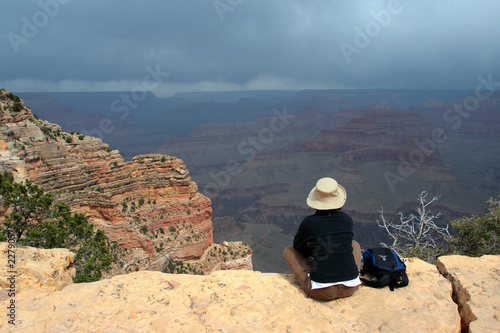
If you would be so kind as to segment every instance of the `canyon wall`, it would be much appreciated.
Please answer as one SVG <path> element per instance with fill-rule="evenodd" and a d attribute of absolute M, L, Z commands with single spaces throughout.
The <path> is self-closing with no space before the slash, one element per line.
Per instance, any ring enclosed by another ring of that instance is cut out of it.
<path fill-rule="evenodd" d="M 113 274 L 143 269 L 162 270 L 172 260 L 195 260 L 200 258 L 213 242 L 211 200 L 198 192 L 197 185 L 192 181 L 188 170 L 181 159 L 161 154 L 149 154 L 137 156 L 126 163 L 117 150 L 113 150 L 99 139 L 78 133 L 65 133 L 58 125 L 39 119 L 17 99 L 7 91 L 1 90 L 0 95 L 1 124 L 0 131 L 0 172 L 11 172 L 15 181 L 22 182 L 28 179 L 41 186 L 58 201 L 66 202 L 75 212 L 84 213 L 99 228 L 104 230 L 119 256 Z M 246 268 L 251 268 L 251 257 L 247 259 L 250 249 L 246 247 L 240 256 L 220 257 L 221 262 L 212 262 L 212 267 L 199 264 L 208 272 L 217 265 L 232 260 L 247 258 Z"/>
<path fill-rule="evenodd" d="M 206 102 L 190 100 L 184 93 L 184 105 L 179 107 L 177 98 L 156 98 L 149 96 L 125 119 L 111 111 L 110 104 L 123 93 L 66 93 L 20 94 L 31 105 L 36 106 L 36 113 L 75 131 L 94 133 L 104 118 L 110 120 L 115 127 L 113 133 L 100 133 L 114 147 L 118 147 L 126 160 L 146 152 L 159 152 L 182 159 L 189 168 L 191 178 L 197 183 L 200 192 L 211 198 L 214 217 L 233 217 L 237 225 L 230 230 L 231 225 L 213 228 L 216 241 L 231 240 L 245 240 L 253 249 L 254 266 L 261 271 L 286 272 L 287 268 L 281 259 L 284 244 L 288 245 L 303 217 L 312 213 L 305 203 L 306 196 L 320 177 L 331 176 L 347 188 L 348 199 L 344 208 L 355 220 L 355 237 L 365 249 L 387 241 L 385 231 L 377 227 L 378 211 L 382 206 L 387 216 L 414 211 L 418 194 L 424 190 L 441 197 L 432 207 L 433 212 L 442 214 L 439 223 L 444 224 L 460 217 L 475 214 L 482 215 L 488 206 L 487 199 L 498 196 L 500 180 L 499 120 L 500 92 L 492 93 L 471 112 L 468 96 L 473 96 L 474 91 L 402 90 L 304 90 L 288 98 L 256 99 L 242 99 L 237 102 L 223 102 L 214 94 L 206 93 Z M 282 229 L 281 234 L 267 232 L 274 226 Z M 272 265 L 260 265 L 270 258 L 274 257 Z"/>

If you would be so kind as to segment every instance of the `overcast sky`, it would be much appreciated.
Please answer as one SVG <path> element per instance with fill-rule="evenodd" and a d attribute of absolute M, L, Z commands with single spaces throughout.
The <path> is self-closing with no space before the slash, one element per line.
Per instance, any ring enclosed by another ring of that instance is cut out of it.
<path fill-rule="evenodd" d="M 0 16 L 1 40 L 0 67 L 0 86 L 14 92 L 57 91 L 127 91 L 141 87 L 161 96 L 168 96 L 180 91 L 203 91 L 259 89 L 356 88 L 447 89 L 474 89 L 478 83 L 478 76 L 492 75 L 494 81 L 500 81 L 500 1 L 414 0 L 386 1 L 268 0 L 150 0 L 146 1 L 110 0 L 41 0 L 37 1 L 2 1 Z"/>

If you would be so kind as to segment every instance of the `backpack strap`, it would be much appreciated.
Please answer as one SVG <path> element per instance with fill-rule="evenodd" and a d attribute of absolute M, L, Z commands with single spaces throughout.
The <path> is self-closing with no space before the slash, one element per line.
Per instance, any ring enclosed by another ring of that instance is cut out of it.
<path fill-rule="evenodd" d="M 406 287 L 409 283 L 409 279 L 406 272 L 401 272 L 400 279 L 392 277 L 388 274 L 385 274 L 376 280 L 370 280 L 363 278 L 359 278 L 362 282 L 371 287 L 378 288 L 382 288 L 388 285 L 390 290 L 394 292 L 394 288 Z"/>
<path fill-rule="evenodd" d="M 393 278 L 389 284 L 389 286 L 392 292 L 395 289 L 393 288 L 398 288 L 407 286 L 409 283 L 409 279 L 406 272 L 404 270 L 403 273 L 402 271 L 398 277 L 399 278 Z"/>
<path fill-rule="evenodd" d="M 378 288 L 382 288 L 388 285 L 391 281 L 391 278 L 387 273 L 380 278 L 376 280 L 369 280 L 364 278 L 360 278 L 362 282 L 371 287 Z"/>

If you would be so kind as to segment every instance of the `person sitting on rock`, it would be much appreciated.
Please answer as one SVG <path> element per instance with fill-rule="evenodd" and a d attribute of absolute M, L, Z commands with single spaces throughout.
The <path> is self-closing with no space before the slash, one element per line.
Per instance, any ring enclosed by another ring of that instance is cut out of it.
<path fill-rule="evenodd" d="M 353 240 L 353 220 L 348 214 L 340 210 L 347 198 L 346 191 L 343 186 L 339 185 L 334 179 L 328 177 L 319 179 L 307 198 L 307 205 L 316 210 L 315 214 L 308 216 L 302 221 L 294 238 L 293 245 L 285 248 L 283 256 L 290 269 L 306 294 L 314 298 L 327 301 L 350 296 L 356 291 L 361 283 L 359 276 L 359 271 L 361 264 L 361 249 L 359 244 Z"/>

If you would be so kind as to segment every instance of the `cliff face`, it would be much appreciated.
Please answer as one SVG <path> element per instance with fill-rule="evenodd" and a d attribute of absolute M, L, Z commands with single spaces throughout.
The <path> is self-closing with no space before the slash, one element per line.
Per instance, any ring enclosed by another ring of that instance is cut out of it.
<path fill-rule="evenodd" d="M 17 333 L 39 331 L 41 326 L 47 331 L 84 332 L 91 331 L 164 332 L 168 331 L 183 332 L 306 332 L 459 332 L 469 326 L 473 332 L 493 332 L 498 330 L 500 280 L 498 275 L 500 256 L 484 256 L 478 259 L 460 256 L 440 257 L 438 268 L 418 259 L 407 259 L 406 264 L 410 282 L 408 286 L 391 292 L 388 287 L 379 290 L 362 285 L 351 297 L 328 302 L 317 301 L 304 294 L 293 275 L 250 271 L 217 271 L 207 276 L 175 275 L 150 271 L 135 272 L 92 283 L 71 284 L 58 291 L 38 287 L 24 288 L 14 296 L 9 296 L 5 284 L 4 265 L 0 267 L 0 305 L 5 309 L 15 299 L 15 327 L 5 320 L 0 322 L 2 332 L 14 327 Z M 28 254 L 20 260 L 19 266 L 29 266 L 31 248 L 19 249 Z M 45 254 L 50 266 L 59 265 L 59 251 L 57 255 Z M 30 275 L 18 268 L 17 285 L 24 285 L 22 280 Z M 53 276 L 51 280 L 58 280 L 60 276 Z M 36 270 L 30 273 L 36 275 Z"/>
<path fill-rule="evenodd" d="M 59 126 L 34 117 L 30 109 L 23 106 L 21 101 L 12 100 L 7 90 L 0 93 L 1 126 L 0 131 L 0 170 L 12 173 L 16 182 L 30 179 L 54 195 L 57 201 L 64 201 L 75 211 L 83 213 L 91 219 L 94 224 L 105 231 L 109 239 L 118 246 L 120 255 L 116 273 L 140 269 L 162 270 L 169 261 L 174 259 L 189 260 L 200 258 L 213 241 L 211 217 L 212 211 L 210 199 L 198 192 L 197 185 L 192 181 L 182 160 L 167 155 L 155 154 L 140 155 L 127 162 L 114 150 L 97 138 L 63 132 Z"/>

